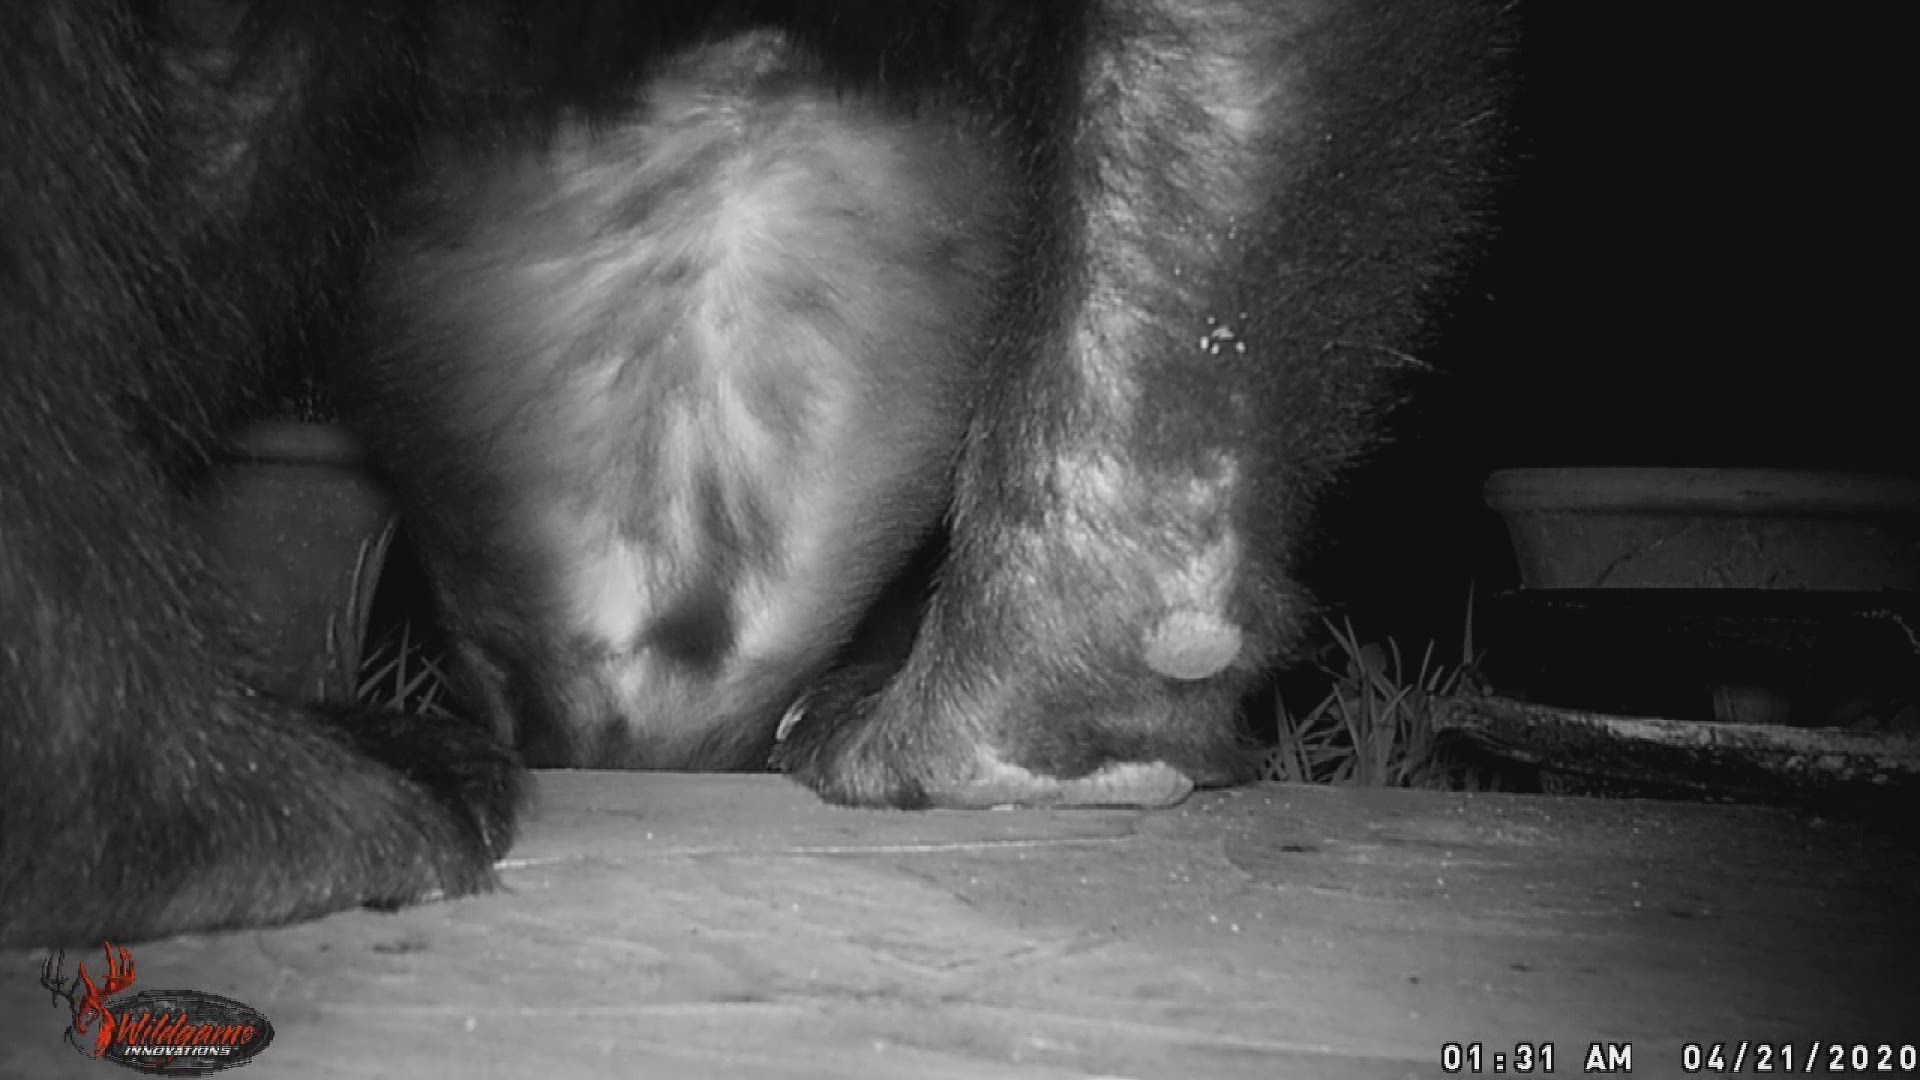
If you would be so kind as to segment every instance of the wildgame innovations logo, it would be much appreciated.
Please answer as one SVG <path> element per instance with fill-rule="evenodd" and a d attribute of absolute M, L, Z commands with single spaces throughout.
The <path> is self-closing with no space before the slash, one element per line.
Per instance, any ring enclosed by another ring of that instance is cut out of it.
<path fill-rule="evenodd" d="M 105 966 L 97 975 L 80 962 L 71 978 L 66 975 L 66 950 L 55 951 L 42 965 L 41 983 L 53 996 L 53 1004 L 66 1003 L 72 1015 L 64 1039 L 84 1056 L 106 1060 L 139 1072 L 165 1076 L 199 1075 L 245 1065 L 263 1051 L 273 1039 L 273 1027 L 263 1014 L 236 1000 L 196 990 L 146 990 L 115 998 L 135 982 L 136 968 L 129 950 L 103 942 Z"/>

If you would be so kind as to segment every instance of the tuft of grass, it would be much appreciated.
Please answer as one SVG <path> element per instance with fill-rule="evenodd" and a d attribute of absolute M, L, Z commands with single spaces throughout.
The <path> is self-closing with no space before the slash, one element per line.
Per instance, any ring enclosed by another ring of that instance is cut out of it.
<path fill-rule="evenodd" d="M 403 622 L 373 649 L 369 651 L 361 666 L 355 701 L 420 716 L 451 717 L 452 713 L 445 703 L 447 679 L 444 671 L 435 658 L 422 649 L 413 634 L 411 624 Z"/>
<path fill-rule="evenodd" d="M 321 700 L 358 703 L 417 715 L 450 716 L 445 704 L 447 679 L 440 663 L 421 646 L 408 622 L 389 630 L 378 642 L 369 639 L 373 589 L 398 529 L 398 517 L 391 519 L 379 534 L 361 542 L 346 603 L 329 621 L 326 662 L 318 678 L 317 692 Z"/>
<path fill-rule="evenodd" d="M 390 516 L 380 532 L 360 543 L 344 603 L 341 609 L 329 617 L 326 638 L 326 656 L 317 678 L 316 693 L 320 700 L 335 702 L 358 701 L 362 669 L 369 655 L 368 637 L 374 588 L 398 528 L 398 518 Z"/>
<path fill-rule="evenodd" d="M 1278 739 L 1266 757 L 1264 775 L 1273 780 L 1355 786 L 1417 787 L 1450 790 L 1475 790 L 1489 785 L 1482 771 L 1453 758 L 1432 723 L 1437 703 L 1448 698 L 1486 692 L 1472 640 L 1471 598 L 1461 660 L 1452 666 L 1435 662 L 1433 643 L 1429 642 L 1415 666 L 1407 663 L 1397 642 L 1363 643 L 1349 621 L 1327 625 L 1345 662 L 1341 670 L 1323 667 L 1336 681 L 1327 696 L 1302 716 L 1294 714 L 1278 701 Z"/>

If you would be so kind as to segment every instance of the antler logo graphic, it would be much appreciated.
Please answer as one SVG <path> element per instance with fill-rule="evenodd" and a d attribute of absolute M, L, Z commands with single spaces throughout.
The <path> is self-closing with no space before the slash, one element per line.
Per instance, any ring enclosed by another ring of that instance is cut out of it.
<path fill-rule="evenodd" d="M 117 1024 L 116 1016 L 105 1006 L 108 998 L 132 985 L 137 972 L 132 956 L 127 949 L 103 942 L 107 972 L 97 985 L 82 962 L 78 965 L 76 976 L 70 980 L 63 978 L 65 949 L 50 955 L 43 964 L 41 984 L 55 996 L 68 1002 L 72 1012 L 72 1022 L 66 1037 L 68 1042 L 85 1053 L 84 1042 L 95 1017 L 99 1020 L 91 1056 L 103 1057 L 112 1043 Z"/>
<path fill-rule="evenodd" d="M 144 990 L 122 995 L 135 981 L 136 965 L 128 949 L 103 941 L 105 968 L 89 971 L 83 962 L 69 979 L 65 971 L 65 949 L 50 954 L 42 965 L 40 984 L 52 993 L 55 1004 L 67 1002 L 72 1020 L 64 1034 L 65 1041 L 84 1057 L 105 1060 L 137 1072 L 169 1076 L 195 1075 L 239 1067 L 260 1054 L 273 1040 L 273 1025 L 263 1014 L 242 1002 L 215 994 L 193 990 Z"/>

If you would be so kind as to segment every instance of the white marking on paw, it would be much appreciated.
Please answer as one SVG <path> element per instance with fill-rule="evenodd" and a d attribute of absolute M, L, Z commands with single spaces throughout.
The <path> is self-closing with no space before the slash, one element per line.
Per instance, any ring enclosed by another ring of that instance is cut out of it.
<path fill-rule="evenodd" d="M 946 789 L 930 789 L 927 793 L 934 805 L 957 808 L 984 809 L 1008 806 L 1037 807 L 1081 807 L 1112 806 L 1159 807 L 1176 804 L 1192 792 L 1194 784 L 1184 773 L 1164 762 L 1111 764 L 1085 776 L 1065 779 L 1037 773 L 983 752 L 973 778 Z"/>
<path fill-rule="evenodd" d="M 1244 642 L 1240 628 L 1209 611 L 1180 610 L 1170 614 L 1148 635 L 1145 645 L 1145 658 L 1150 668 L 1163 675 L 1180 680 L 1197 680 L 1211 677 L 1228 667 L 1239 654 Z"/>

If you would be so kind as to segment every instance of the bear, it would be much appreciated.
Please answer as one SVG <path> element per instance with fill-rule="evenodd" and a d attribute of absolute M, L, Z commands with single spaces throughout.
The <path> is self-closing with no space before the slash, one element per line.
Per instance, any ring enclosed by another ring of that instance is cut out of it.
<path fill-rule="evenodd" d="M 900 101 L 835 86 L 790 32 L 763 27 L 702 40 L 654 60 L 621 108 L 513 116 L 438 152 L 406 220 L 375 258 L 366 359 L 349 407 L 410 513 L 410 539 L 435 587 L 437 616 L 454 641 L 463 694 L 533 766 L 730 770 L 766 767 L 778 719 L 811 680 L 831 665 L 877 596 L 941 520 L 954 459 L 984 378 L 997 295 L 1009 287 L 1015 200 L 1009 156 L 986 123 L 933 100 Z"/>
<path fill-rule="evenodd" d="M 1238 700 L 1300 647 L 1315 608 L 1300 575 L 1320 506 L 1372 445 L 1489 219 L 1514 11 L 1499 0 L 946 0 L 926 5 L 358 0 L 324 9 L 267 0 L 29 0 L 0 13 L 11 55 L 0 67 L 4 391 L 0 410 L 0 944 L 62 944 L 274 922 L 482 889 L 511 840 L 525 782 L 520 765 L 781 769 L 832 802 L 897 807 L 1160 805 L 1248 776 Z M 223 433 L 295 364 L 323 365 L 396 495 L 450 635 L 468 719 L 294 701 L 264 689 L 246 627 L 188 522 L 191 492 Z M 857 647 L 871 619 L 905 593 L 907 613 L 875 656 Z"/>

